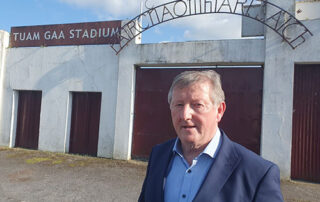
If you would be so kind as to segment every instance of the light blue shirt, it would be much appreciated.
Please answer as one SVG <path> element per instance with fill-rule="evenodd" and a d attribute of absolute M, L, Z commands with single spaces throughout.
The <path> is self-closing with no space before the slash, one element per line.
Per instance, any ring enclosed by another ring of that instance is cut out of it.
<path fill-rule="evenodd" d="M 220 138 L 221 134 L 219 128 L 213 138 L 207 146 L 202 153 L 201 153 L 192 161 L 192 165 L 190 167 L 182 154 L 180 139 L 179 141 L 178 137 L 173 148 L 174 156 L 172 161 L 171 168 L 165 181 L 164 190 L 164 196 L 165 202 L 190 202 L 193 200 L 197 193 L 206 176 L 208 171 L 212 164 L 216 154 L 219 149 L 220 145 Z"/>

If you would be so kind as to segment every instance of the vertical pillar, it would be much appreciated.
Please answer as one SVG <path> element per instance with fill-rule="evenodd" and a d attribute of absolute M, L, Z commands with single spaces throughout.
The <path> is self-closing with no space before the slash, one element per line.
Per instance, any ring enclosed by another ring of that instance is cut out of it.
<path fill-rule="evenodd" d="M 294 67 L 293 54 L 294 50 L 286 43 L 272 30 L 268 28 L 265 28 L 266 53 L 265 58 L 264 80 L 263 103 L 262 128 L 261 143 L 261 155 L 265 158 L 275 163 L 279 166 L 282 178 L 290 178 L 291 153 L 292 110 L 293 100 L 293 89 Z M 281 1 L 273 0 L 268 1 L 277 5 L 290 13 L 294 13 L 295 0 L 289 0 Z M 272 8 L 268 7 L 267 10 L 267 17 L 273 14 Z"/>
<path fill-rule="evenodd" d="M 114 143 L 113 154 L 113 158 L 118 159 L 122 159 L 126 160 L 131 158 L 131 152 L 132 136 L 134 104 L 135 84 L 135 67 L 134 65 L 139 57 L 140 53 L 137 48 L 136 44 L 139 40 L 137 39 L 130 42 L 127 47 L 120 52 L 118 56 L 119 60 L 118 65 L 118 83 L 117 96 L 116 113 L 115 130 Z M 124 20 L 122 24 L 126 23 Z"/>
<path fill-rule="evenodd" d="M 8 97 L 6 93 L 7 86 L 6 85 L 6 65 L 5 67 L 6 61 L 6 57 L 7 49 L 9 45 L 9 33 L 5 31 L 1 30 L 0 31 L 0 145 L 3 145 L 8 146 L 9 144 L 9 138 L 10 131 L 9 133 L 10 125 L 10 117 L 8 117 L 11 113 L 10 109 L 6 109 L 9 107 L 5 107 L 6 103 L 7 101 L 8 103 Z M 10 98 L 9 101 L 10 103 Z"/>

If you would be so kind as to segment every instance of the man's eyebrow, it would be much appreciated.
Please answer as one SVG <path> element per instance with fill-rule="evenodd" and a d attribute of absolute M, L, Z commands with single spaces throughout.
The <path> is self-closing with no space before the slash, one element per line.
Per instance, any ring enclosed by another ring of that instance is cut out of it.
<path fill-rule="evenodd" d="M 175 101 L 171 102 L 173 103 L 183 103 L 185 101 L 181 100 L 177 100 Z"/>

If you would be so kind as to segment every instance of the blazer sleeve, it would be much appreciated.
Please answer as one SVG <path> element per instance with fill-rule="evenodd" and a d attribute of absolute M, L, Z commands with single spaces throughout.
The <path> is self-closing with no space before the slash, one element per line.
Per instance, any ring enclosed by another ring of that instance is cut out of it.
<path fill-rule="evenodd" d="M 149 157 L 148 168 L 147 166 L 146 176 L 143 183 L 140 195 L 138 201 L 139 202 L 145 202 L 145 195 L 146 183 L 148 179 L 150 166 L 152 157 L 153 149 Z"/>
<path fill-rule="evenodd" d="M 279 169 L 277 165 L 273 164 L 268 170 L 264 176 L 259 183 L 258 187 L 257 187 L 254 199 L 254 201 L 259 202 L 271 202 L 269 201 L 276 202 L 281 202 L 283 201 L 283 197 L 281 192 L 280 183 L 280 173 Z"/>

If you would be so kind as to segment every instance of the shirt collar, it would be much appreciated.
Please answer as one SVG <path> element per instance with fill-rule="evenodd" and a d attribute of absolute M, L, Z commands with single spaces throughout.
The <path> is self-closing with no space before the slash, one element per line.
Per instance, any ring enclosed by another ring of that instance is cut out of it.
<path fill-rule="evenodd" d="M 214 158 L 219 145 L 221 134 L 220 130 L 218 127 L 217 130 L 214 136 L 206 147 L 203 152 L 201 152 L 199 156 L 203 154 L 207 154 L 208 155 L 212 158 Z M 173 150 L 173 152 L 175 152 L 181 156 L 182 157 L 183 157 L 182 152 L 181 146 L 181 142 L 180 142 L 179 138 L 177 138 L 174 145 Z"/>

